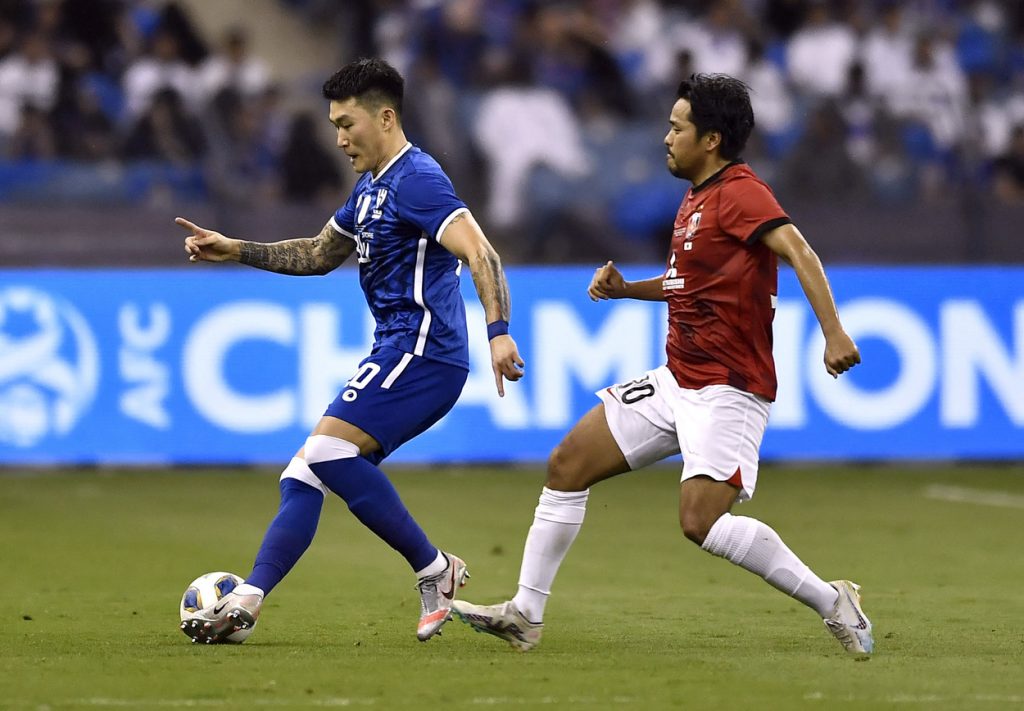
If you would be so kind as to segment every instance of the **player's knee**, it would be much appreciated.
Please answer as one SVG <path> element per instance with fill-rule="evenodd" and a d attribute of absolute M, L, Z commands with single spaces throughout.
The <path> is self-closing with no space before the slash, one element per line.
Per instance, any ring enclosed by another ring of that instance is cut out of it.
<path fill-rule="evenodd" d="M 552 452 L 548 459 L 546 487 L 560 491 L 576 491 L 586 488 L 586 482 L 582 482 L 582 473 L 583 469 L 577 457 L 573 456 L 571 448 L 567 447 L 563 444 L 559 444 Z"/>
<path fill-rule="evenodd" d="M 693 511 L 680 511 L 679 523 L 685 537 L 698 545 L 702 545 L 715 521 L 708 521 L 706 516 L 701 516 L 699 512 Z"/>

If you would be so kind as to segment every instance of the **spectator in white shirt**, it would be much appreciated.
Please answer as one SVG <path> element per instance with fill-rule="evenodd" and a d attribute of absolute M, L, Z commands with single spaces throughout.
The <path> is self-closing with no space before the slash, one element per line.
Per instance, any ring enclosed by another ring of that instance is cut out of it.
<path fill-rule="evenodd" d="M 741 10 L 728 0 L 716 0 L 708 9 L 706 14 L 700 21 L 681 24 L 676 33 L 676 47 L 688 49 L 692 55 L 694 71 L 698 73 L 719 73 L 740 77 L 747 63 L 747 48 L 744 36 L 739 28 Z"/>
<path fill-rule="evenodd" d="M 208 103 L 217 93 L 226 88 L 234 89 L 241 97 L 252 98 L 262 94 L 269 84 L 269 73 L 266 63 L 250 54 L 248 38 L 244 30 L 238 27 L 232 27 L 225 32 L 222 40 L 221 51 L 208 57 L 198 69 L 198 80 L 203 104 Z"/>
<path fill-rule="evenodd" d="M 503 79 L 483 96 L 472 129 L 474 139 L 487 164 L 489 176 L 488 216 L 491 224 L 498 228 L 510 228 L 520 224 L 525 216 L 525 193 L 530 172 L 534 167 L 543 165 L 567 177 L 581 177 L 590 171 L 591 165 L 584 148 L 579 125 L 567 101 L 556 91 L 530 84 L 524 61 L 509 60 Z"/>
<path fill-rule="evenodd" d="M 888 99 L 894 87 L 904 84 L 911 71 L 914 39 L 905 25 L 902 3 L 890 0 L 881 9 L 880 23 L 874 27 L 863 42 L 861 49 L 861 60 L 864 68 L 867 91 L 871 96 Z"/>
<path fill-rule="evenodd" d="M 163 89 L 173 89 L 184 101 L 186 106 L 193 107 L 197 100 L 194 71 L 181 59 L 177 39 L 169 31 L 158 30 L 152 41 L 151 53 L 135 61 L 124 74 L 123 81 L 127 113 L 133 121 L 150 109 L 154 96 Z"/>
<path fill-rule="evenodd" d="M 57 99 L 59 80 L 58 68 L 47 39 L 40 33 L 31 33 L 23 39 L 20 50 L 0 61 L 0 138 L 8 138 L 16 132 L 22 120 L 22 107 L 26 105 L 46 115 L 54 106 Z"/>
<path fill-rule="evenodd" d="M 756 120 L 757 128 L 760 132 L 771 135 L 781 134 L 792 128 L 795 116 L 793 100 L 782 71 L 779 67 L 764 56 L 764 47 L 759 40 L 749 40 L 747 48 L 747 63 L 739 75 L 747 84 L 750 89 L 750 97 Z"/>
<path fill-rule="evenodd" d="M 964 141 L 980 152 L 980 156 L 984 161 L 996 158 L 1009 150 L 1015 123 L 1012 118 L 1007 102 L 1000 99 L 997 93 L 993 75 L 978 72 L 971 74 L 968 80 L 969 104 L 967 110 L 967 117 L 970 128 Z"/>
<path fill-rule="evenodd" d="M 663 5 L 655 0 L 628 0 L 620 7 L 619 12 L 607 26 L 611 45 L 616 55 L 625 68 L 630 82 L 641 92 L 655 91 L 660 87 L 669 85 L 672 80 L 679 81 L 673 72 L 675 51 L 674 44 L 665 32 L 667 14 Z"/>
<path fill-rule="evenodd" d="M 913 64 L 910 73 L 900 84 L 894 86 L 889 101 L 890 109 L 894 116 L 915 120 L 927 126 L 932 139 L 939 151 L 949 151 L 962 138 L 965 126 L 967 102 L 967 82 L 963 73 L 956 64 L 942 59 L 942 53 L 929 32 L 922 32 L 915 42 Z"/>
<path fill-rule="evenodd" d="M 827 6 L 819 0 L 811 6 L 805 24 L 792 36 L 787 47 L 787 63 L 791 79 L 800 91 L 814 97 L 836 97 L 845 89 L 850 64 L 856 59 L 857 42 L 854 32 L 849 26 L 832 20 Z"/>

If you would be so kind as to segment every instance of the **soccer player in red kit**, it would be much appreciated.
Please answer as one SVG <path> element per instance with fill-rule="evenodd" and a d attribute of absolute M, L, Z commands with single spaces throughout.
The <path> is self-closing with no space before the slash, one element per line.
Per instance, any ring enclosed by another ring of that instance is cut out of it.
<path fill-rule="evenodd" d="M 517 595 L 505 603 L 486 606 L 455 600 L 453 610 L 465 623 L 508 641 L 514 648 L 525 651 L 540 642 L 544 609 L 555 575 L 582 524 L 590 485 L 682 452 L 684 462 L 679 494 L 679 521 L 684 535 L 709 553 L 726 558 L 816 611 L 848 652 L 872 653 L 871 624 L 861 608 L 857 585 L 847 580 L 825 582 L 806 566 L 765 522 L 731 513 L 734 502 L 750 500 L 757 483 L 759 449 L 777 387 L 772 350 L 772 325 L 777 295 L 777 258 L 793 266 L 825 337 L 824 367 L 835 378 L 861 361 L 858 349 L 841 324 L 830 288 L 819 259 L 766 186 L 739 157 L 755 122 L 745 84 L 725 75 L 695 75 L 680 84 L 665 139 L 669 172 L 692 183 L 677 213 L 665 274 L 646 280 L 627 283 L 611 261 L 597 270 L 587 291 L 593 300 L 627 298 L 668 302 L 667 364 L 630 381 L 598 392 L 601 402 L 578 422 L 549 457 L 547 477 L 525 545 Z"/>

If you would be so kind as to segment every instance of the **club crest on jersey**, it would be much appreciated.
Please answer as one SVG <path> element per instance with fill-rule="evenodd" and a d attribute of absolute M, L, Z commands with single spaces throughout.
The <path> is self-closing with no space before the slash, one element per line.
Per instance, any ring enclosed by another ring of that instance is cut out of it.
<path fill-rule="evenodd" d="M 703 205 L 700 205 L 694 213 L 690 217 L 686 225 L 684 239 L 683 250 L 688 251 L 692 250 L 693 246 L 692 240 L 695 238 L 701 219 Z"/>
<path fill-rule="evenodd" d="M 693 213 L 690 217 L 687 224 L 685 235 L 685 240 L 689 241 L 693 240 L 700 223 L 702 214 L 699 207 L 698 211 Z"/>
<path fill-rule="evenodd" d="M 371 215 L 372 219 L 380 219 L 383 213 L 382 208 L 384 202 L 388 194 L 388 188 L 382 188 L 377 191 L 374 207 Z"/>

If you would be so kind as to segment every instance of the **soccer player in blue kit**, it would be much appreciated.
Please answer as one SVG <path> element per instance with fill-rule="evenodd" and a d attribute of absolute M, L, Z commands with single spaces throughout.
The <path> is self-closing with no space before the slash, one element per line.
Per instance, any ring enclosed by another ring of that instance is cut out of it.
<path fill-rule="evenodd" d="M 182 622 L 182 630 L 196 642 L 216 643 L 256 623 L 264 599 L 296 563 L 314 537 L 326 491 L 337 493 L 359 520 L 405 558 L 417 576 L 422 610 L 416 637 L 425 642 L 450 618 L 452 600 L 469 575 L 464 561 L 435 547 L 408 511 L 378 464 L 400 445 L 428 429 L 454 407 L 468 376 L 468 344 L 465 310 L 459 287 L 461 264 L 468 265 L 486 315 L 494 378 L 499 395 L 504 395 L 504 379 L 519 380 L 524 364 L 508 331 L 511 299 L 498 255 L 436 161 L 407 141 L 401 122 L 404 80 L 396 70 L 380 59 L 361 59 L 342 68 L 323 84 L 323 96 L 330 101 L 329 118 L 337 130 L 337 143 L 361 175 L 349 198 L 316 237 L 261 243 L 232 239 L 177 217 L 176 222 L 190 232 L 184 247 L 191 261 L 234 261 L 286 275 L 324 275 L 339 266 L 353 253 L 357 254 L 360 283 L 376 323 L 374 346 L 280 476 L 281 502 L 245 582 L 202 613 L 202 619 Z"/>

